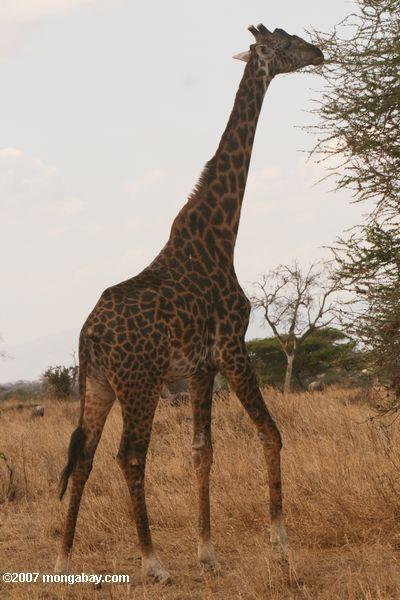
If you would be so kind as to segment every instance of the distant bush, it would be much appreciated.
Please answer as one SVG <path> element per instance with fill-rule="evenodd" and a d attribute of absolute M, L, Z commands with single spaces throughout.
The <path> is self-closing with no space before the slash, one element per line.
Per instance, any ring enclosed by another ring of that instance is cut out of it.
<path fill-rule="evenodd" d="M 15 400 L 21 402 L 35 398 L 39 396 L 41 391 L 41 386 L 40 382 L 34 381 L 17 381 L 0 385 L 0 400 Z"/>
<path fill-rule="evenodd" d="M 77 365 L 68 367 L 59 365 L 57 366 L 49 367 L 43 374 L 42 379 L 45 390 L 59 399 L 65 398 L 74 394 L 78 375 L 78 369 Z"/>

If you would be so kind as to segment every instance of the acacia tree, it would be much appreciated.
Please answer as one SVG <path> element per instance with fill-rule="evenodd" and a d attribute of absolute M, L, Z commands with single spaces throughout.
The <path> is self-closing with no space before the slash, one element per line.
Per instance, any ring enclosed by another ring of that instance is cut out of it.
<path fill-rule="evenodd" d="M 400 398 L 399 374 L 400 370 L 400 140 L 400 0 L 355 0 L 353 13 L 328 33 L 313 31 L 314 41 L 322 47 L 327 60 L 321 71 L 326 84 L 321 99 L 314 112 L 319 116 L 319 123 L 313 128 L 319 137 L 313 154 L 322 161 L 328 158 L 329 174 L 335 176 L 337 187 L 351 189 L 357 202 L 368 202 L 369 217 L 348 235 L 339 239 L 334 249 L 339 265 L 338 275 L 343 285 L 353 292 L 353 298 L 343 313 L 351 331 L 362 340 L 370 358 L 370 366 L 378 378 L 391 384 L 396 393 L 398 407 Z"/>
<path fill-rule="evenodd" d="M 361 373 L 364 368 L 363 353 L 357 349 L 355 341 L 349 338 L 343 331 L 333 327 L 328 327 L 317 329 L 304 340 L 300 347 L 295 361 L 293 365 L 293 387 L 305 390 L 309 383 L 322 374 L 328 381 L 349 384 L 362 381 L 366 377 Z M 275 387 L 283 387 L 287 363 L 286 358 L 276 338 L 274 336 L 261 339 L 254 339 L 247 342 L 246 346 L 253 366 L 262 385 L 271 385 Z"/>
<path fill-rule="evenodd" d="M 345 240 L 340 240 L 334 249 L 339 267 L 338 275 L 343 285 L 353 292 L 353 296 L 341 308 L 342 321 L 349 331 L 363 342 L 368 367 L 370 371 L 380 383 L 390 387 L 394 392 L 395 401 L 392 408 L 398 408 L 400 397 L 400 238 L 398 228 L 393 225 L 383 227 L 378 221 L 372 220 L 364 232 L 364 237 L 354 234 Z"/>
<path fill-rule="evenodd" d="M 261 281 L 254 284 L 257 291 L 251 298 L 253 308 L 262 310 L 265 318 L 286 357 L 286 371 L 283 391 L 285 395 L 290 391 L 294 364 L 302 343 L 313 332 L 332 323 L 335 318 L 335 313 L 336 302 L 332 294 L 338 290 L 338 283 L 324 276 L 322 265 L 313 264 L 304 273 L 296 262 L 292 266 L 281 265 L 266 275 L 263 275 Z"/>

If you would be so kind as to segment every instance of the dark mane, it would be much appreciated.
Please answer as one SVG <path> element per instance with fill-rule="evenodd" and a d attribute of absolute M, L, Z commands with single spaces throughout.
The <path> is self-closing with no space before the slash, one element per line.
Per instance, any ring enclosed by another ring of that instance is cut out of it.
<path fill-rule="evenodd" d="M 202 191 L 208 186 L 211 181 L 215 176 L 216 162 L 216 156 L 213 156 L 205 165 L 201 173 L 197 182 L 188 197 L 188 202 L 193 201 L 197 198 Z"/>

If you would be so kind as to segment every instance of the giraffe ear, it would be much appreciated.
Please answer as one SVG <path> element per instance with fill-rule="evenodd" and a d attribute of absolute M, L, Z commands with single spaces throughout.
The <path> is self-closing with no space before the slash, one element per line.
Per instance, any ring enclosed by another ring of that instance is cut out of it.
<path fill-rule="evenodd" d="M 250 60 L 251 53 L 250 51 L 246 51 L 237 54 L 233 56 L 234 59 L 241 60 L 245 62 L 248 62 L 249 58 Z"/>

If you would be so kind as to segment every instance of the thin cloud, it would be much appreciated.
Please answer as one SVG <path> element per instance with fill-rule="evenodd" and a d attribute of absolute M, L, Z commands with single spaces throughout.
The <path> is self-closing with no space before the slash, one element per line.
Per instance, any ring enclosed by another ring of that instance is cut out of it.
<path fill-rule="evenodd" d="M 165 171 L 161 169 L 151 169 L 146 171 L 140 176 L 136 179 L 132 181 L 126 182 L 123 187 L 126 192 L 131 195 L 135 196 L 139 193 L 151 190 L 156 187 L 162 182 L 166 180 L 167 175 Z"/>
<path fill-rule="evenodd" d="M 7 0 L 3 0 L 0 6 L 0 23 L 22 23 L 38 21 L 44 19 L 49 16 L 69 11 L 74 8 L 81 5 L 93 4 L 97 0 Z"/>
<path fill-rule="evenodd" d="M 99 0 L 3 0 L 0 4 L 0 56 L 5 56 L 11 54 L 17 50 L 31 35 L 38 26 L 49 18 L 68 12 L 81 6 L 95 4 Z"/>
<path fill-rule="evenodd" d="M 78 197 L 70 195 L 64 183 L 62 175 L 56 167 L 47 164 L 40 158 L 31 156 L 16 147 L 0 149 L 0 216 L 3 223 L 7 223 L 9 227 L 15 226 L 18 231 L 22 222 L 29 223 L 30 218 L 35 219 L 40 214 L 40 222 L 47 227 L 47 230 L 58 229 L 60 221 L 67 219 L 72 220 L 84 210 L 84 202 Z"/>

